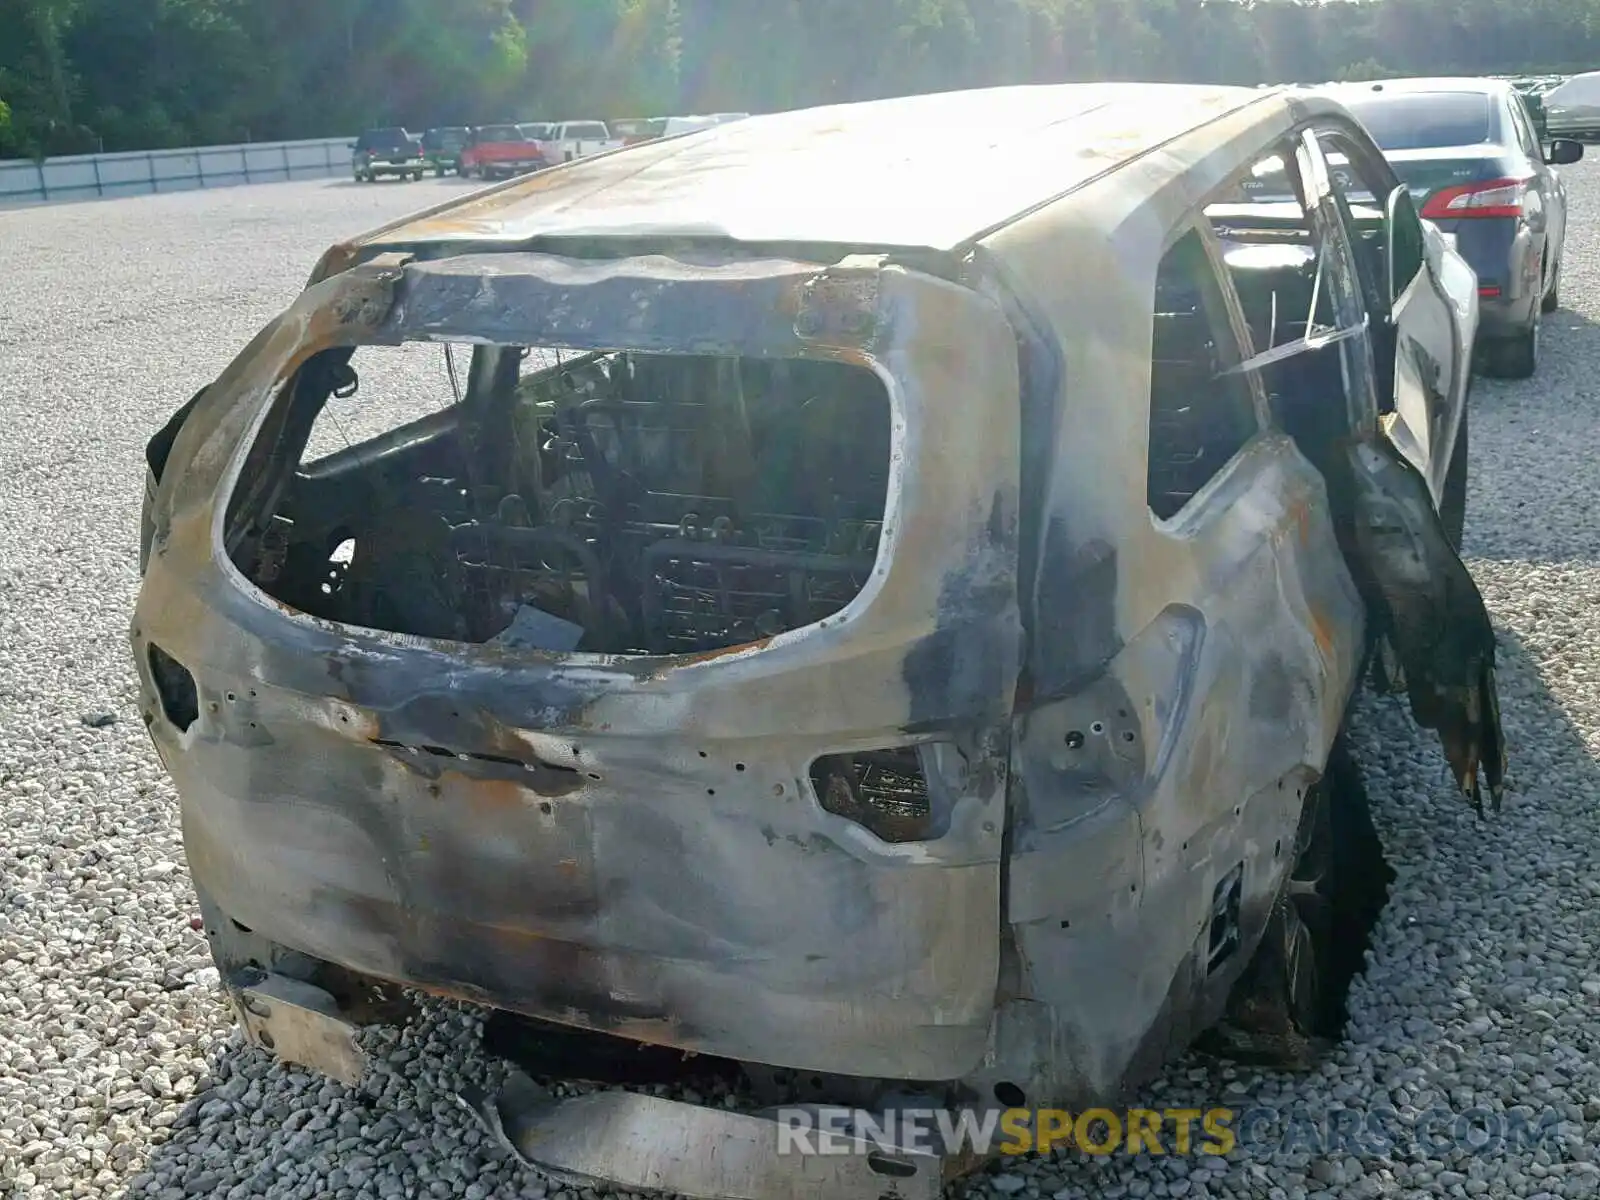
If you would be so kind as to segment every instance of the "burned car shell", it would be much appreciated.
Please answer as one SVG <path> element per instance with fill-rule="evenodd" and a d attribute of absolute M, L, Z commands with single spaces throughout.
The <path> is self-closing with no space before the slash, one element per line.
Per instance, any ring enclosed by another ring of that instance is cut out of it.
<path fill-rule="evenodd" d="M 181 794 L 185 848 L 225 975 L 247 965 L 230 929 L 369 976 L 623 1037 L 751 1063 L 847 1077 L 953 1083 L 967 1094 L 1077 1103 L 1119 1094 L 1217 1018 L 1282 889 L 1304 797 L 1323 771 L 1367 652 L 1363 592 L 1342 557 L 1325 480 L 1289 435 L 1271 428 L 1259 382 L 1250 383 L 1263 427 L 1174 521 L 1154 520 L 1145 496 L 1156 265 L 1207 196 L 1313 114 L 1345 115 L 1332 100 L 1244 89 L 1085 85 L 932 96 L 758 118 L 601 156 L 445 205 L 329 251 L 307 291 L 198 398 L 176 431 L 151 504 L 149 561 L 132 631 L 150 733 Z M 836 361 L 870 370 L 888 389 L 894 434 L 882 538 L 867 585 L 833 618 L 713 652 L 662 656 L 519 651 L 343 625 L 299 612 L 255 587 L 224 550 L 230 500 L 286 379 L 328 347 L 426 340 Z M 921 837 L 887 839 L 823 804 L 809 772 L 819 756 L 916 745 L 933 813 Z M 954 188 L 944 155 L 954 122 L 1014 132 Z M 1215 897 L 1232 880 L 1238 953 L 1212 966 Z"/>

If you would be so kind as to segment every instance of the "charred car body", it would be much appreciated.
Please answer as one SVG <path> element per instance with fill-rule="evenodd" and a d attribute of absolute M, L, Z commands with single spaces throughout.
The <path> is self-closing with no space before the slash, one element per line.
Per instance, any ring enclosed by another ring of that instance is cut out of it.
<path fill-rule="evenodd" d="M 1323 775 L 1374 647 L 1476 803 L 1483 775 L 1498 807 L 1503 767 L 1488 616 L 1439 513 L 1464 494 L 1467 357 L 1477 319 L 1472 281 L 1346 110 L 1320 96 L 1241 89 L 1082 84 L 931 96 L 761 117 L 552 169 L 421 213 L 327 252 L 304 293 L 151 442 L 140 597 L 131 633 L 148 726 L 181 795 L 186 851 L 219 968 L 257 1044 L 353 1080 L 361 1069 L 340 1002 L 351 980 L 394 982 L 524 1015 L 593 1047 L 647 1044 L 739 1066 L 759 1092 L 876 1105 L 910 1094 L 949 1104 L 1077 1104 L 1118 1095 L 1219 1020 L 1244 1042 L 1317 1036 L 1325 1004 L 1314 982 L 1331 935 L 1318 900 L 1341 800 Z M 551 1171 L 700 1195 L 932 1195 L 961 1161 L 911 1151 L 883 1158 L 774 1159 L 760 1118 L 620 1091 L 563 1101 L 504 1098 L 481 1109 L 511 1143 Z M 372 354 L 471 347 L 438 412 L 317 458 L 306 447 L 328 398 L 356 395 Z M 1241 189 L 1266 160 L 1287 164 L 1300 204 L 1252 205 Z M 952 189 L 946 163 L 952 124 L 970 130 L 990 160 Z M 1329 179 L 1336 151 L 1386 204 L 1361 219 Z"/>

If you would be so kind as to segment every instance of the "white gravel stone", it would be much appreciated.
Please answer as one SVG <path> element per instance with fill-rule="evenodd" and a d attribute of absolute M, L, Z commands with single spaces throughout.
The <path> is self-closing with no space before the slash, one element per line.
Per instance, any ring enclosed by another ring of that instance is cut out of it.
<path fill-rule="evenodd" d="M 135 590 L 143 441 L 298 291 L 319 252 L 335 239 L 462 189 L 452 180 L 415 185 L 288 184 L 0 212 L 0 514 L 0 901 L 0 1197 L 157 1198 L 592 1197 L 510 1164 L 453 1102 L 455 1089 L 501 1077 L 477 1047 L 478 1013 L 431 1003 L 411 1028 L 367 1033 L 378 1068 L 359 1092 L 280 1065 L 240 1045 L 194 917 L 173 792 L 138 719 L 125 631 Z M 1466 553 L 1502 631 L 1501 690 L 1515 782 L 1505 814 L 1479 824 L 1452 790 L 1434 738 L 1416 732 L 1397 703 L 1366 703 L 1355 740 L 1396 884 L 1353 999 L 1349 1039 L 1321 1070 L 1299 1077 L 1178 1062 L 1137 1101 L 1144 1106 L 1272 1110 L 1267 1145 L 1242 1146 L 1225 1156 L 1091 1158 L 1075 1153 L 1005 1164 L 956 1190 L 972 1197 L 1372 1197 L 1423 1194 L 1566 1199 L 1600 1192 L 1592 1131 L 1600 1111 L 1600 978 L 1596 973 L 1600 775 L 1600 530 L 1592 511 L 1600 489 L 1600 232 L 1600 166 L 1567 169 L 1574 221 L 1563 276 L 1564 309 L 1547 320 L 1541 371 L 1527 384 L 1477 384 Z M 1559 1114 L 1566 1126 L 1546 1144 L 1473 1150 L 1429 1137 L 1428 1109 L 1480 1116 Z M 1337 1108 L 1384 1122 L 1388 1151 L 1315 1136 Z M 350 404 L 340 438 L 383 426 L 386 407 Z"/>

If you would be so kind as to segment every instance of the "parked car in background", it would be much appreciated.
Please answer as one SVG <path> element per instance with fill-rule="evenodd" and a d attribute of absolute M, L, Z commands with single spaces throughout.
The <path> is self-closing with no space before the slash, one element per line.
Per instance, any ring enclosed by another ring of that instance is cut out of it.
<path fill-rule="evenodd" d="M 1544 92 L 1542 99 L 1546 117 L 1546 128 L 1549 136 L 1589 140 L 1600 138 L 1600 70 L 1572 76 L 1562 83 Z"/>
<path fill-rule="evenodd" d="M 714 127 L 717 123 L 712 117 L 703 115 L 691 115 L 687 116 L 676 116 L 666 119 L 663 129 L 663 136 L 674 137 Z"/>
<path fill-rule="evenodd" d="M 1507 80 L 1523 99 L 1537 135 L 1542 143 L 1548 138 L 1547 121 L 1548 116 L 1544 104 L 1544 95 L 1562 80 L 1557 79 L 1553 80 L 1542 77 L 1515 77 Z"/>
<path fill-rule="evenodd" d="M 353 178 L 358 182 L 372 182 L 384 174 L 421 180 L 425 167 L 425 163 L 421 140 L 400 127 L 365 130 L 351 146 Z"/>
<path fill-rule="evenodd" d="M 439 177 L 449 172 L 461 173 L 461 155 L 471 138 L 471 127 L 437 127 L 427 131 L 422 137 L 422 147 L 427 166 Z"/>
<path fill-rule="evenodd" d="M 604 122 L 596 120 L 553 122 L 546 128 L 546 136 L 538 140 L 545 159 L 552 164 L 559 164 L 621 147 L 625 143 L 619 138 L 615 138 Z"/>
<path fill-rule="evenodd" d="M 1330 91 L 1358 116 L 1411 190 L 1423 217 L 1438 225 L 1477 274 L 1480 306 L 1479 357 L 1484 371 L 1505 378 L 1527 378 L 1537 369 L 1541 316 L 1557 309 L 1567 222 L 1567 192 L 1554 166 L 1577 162 L 1584 146 L 1573 140 L 1557 140 L 1543 147 L 1521 95 L 1506 81 L 1472 78 L 1414 78 L 1334 86 Z"/>
<path fill-rule="evenodd" d="M 1387 644 L 1402 661 L 1413 719 L 1438 732 L 1461 795 L 1499 806 L 1505 771 L 1489 614 L 1440 514 L 1461 455 L 1474 283 L 1354 117 L 1327 95 L 1163 84 L 1082 84 L 943 93 L 752 118 L 711 138 L 656 142 L 436 208 L 328 249 L 301 295 L 151 441 L 131 647 L 144 723 L 177 787 L 188 867 L 216 967 L 251 1045 L 359 1085 L 368 1066 L 353 1026 L 377 981 L 475 1001 L 551 1074 L 615 1084 L 698 1057 L 768 1104 L 879 1108 L 1084 1109 L 1121 1100 L 1219 1019 L 1228 1046 L 1302 1069 L 1342 1023 L 1332 977 L 1371 825 L 1339 747 L 1371 653 Z M 979 1156 L 930 1142 L 787 1154 L 777 1122 L 698 1100 L 615 1089 L 561 1096 L 515 1075 L 501 1095 L 468 1102 L 511 1151 L 560 1176 L 664 1195 L 932 1200 Z M 326 406 L 383 394 L 397 356 L 420 404 L 369 441 L 316 440 Z M 1234 186 L 1269 161 L 1296 163 L 1288 204 L 1234 204 Z"/>
<path fill-rule="evenodd" d="M 509 124 L 476 126 L 461 153 L 460 174 L 464 177 L 475 176 L 485 180 L 508 177 L 538 169 L 548 164 L 541 150 L 541 144 L 530 137 L 520 125 Z"/>
<path fill-rule="evenodd" d="M 677 136 L 745 119 L 750 114 L 732 113 L 685 115 L 667 118 L 664 123 L 663 136 Z"/>
<path fill-rule="evenodd" d="M 608 128 L 613 138 L 628 146 L 640 144 L 663 136 L 668 118 L 624 118 L 608 122 Z"/>

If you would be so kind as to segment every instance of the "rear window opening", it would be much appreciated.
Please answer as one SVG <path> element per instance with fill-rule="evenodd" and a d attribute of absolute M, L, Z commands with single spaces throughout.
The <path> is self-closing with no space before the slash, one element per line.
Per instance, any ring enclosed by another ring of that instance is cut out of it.
<path fill-rule="evenodd" d="M 702 652 L 746 644 L 831 617 L 859 595 L 875 565 L 887 498 L 892 429 L 888 391 L 871 370 L 834 362 L 409 344 L 328 350 L 310 359 L 284 387 L 250 452 L 230 503 L 227 546 L 234 562 L 257 586 L 284 604 L 322 619 L 409 635 L 534 650 L 656 655 Z"/>

